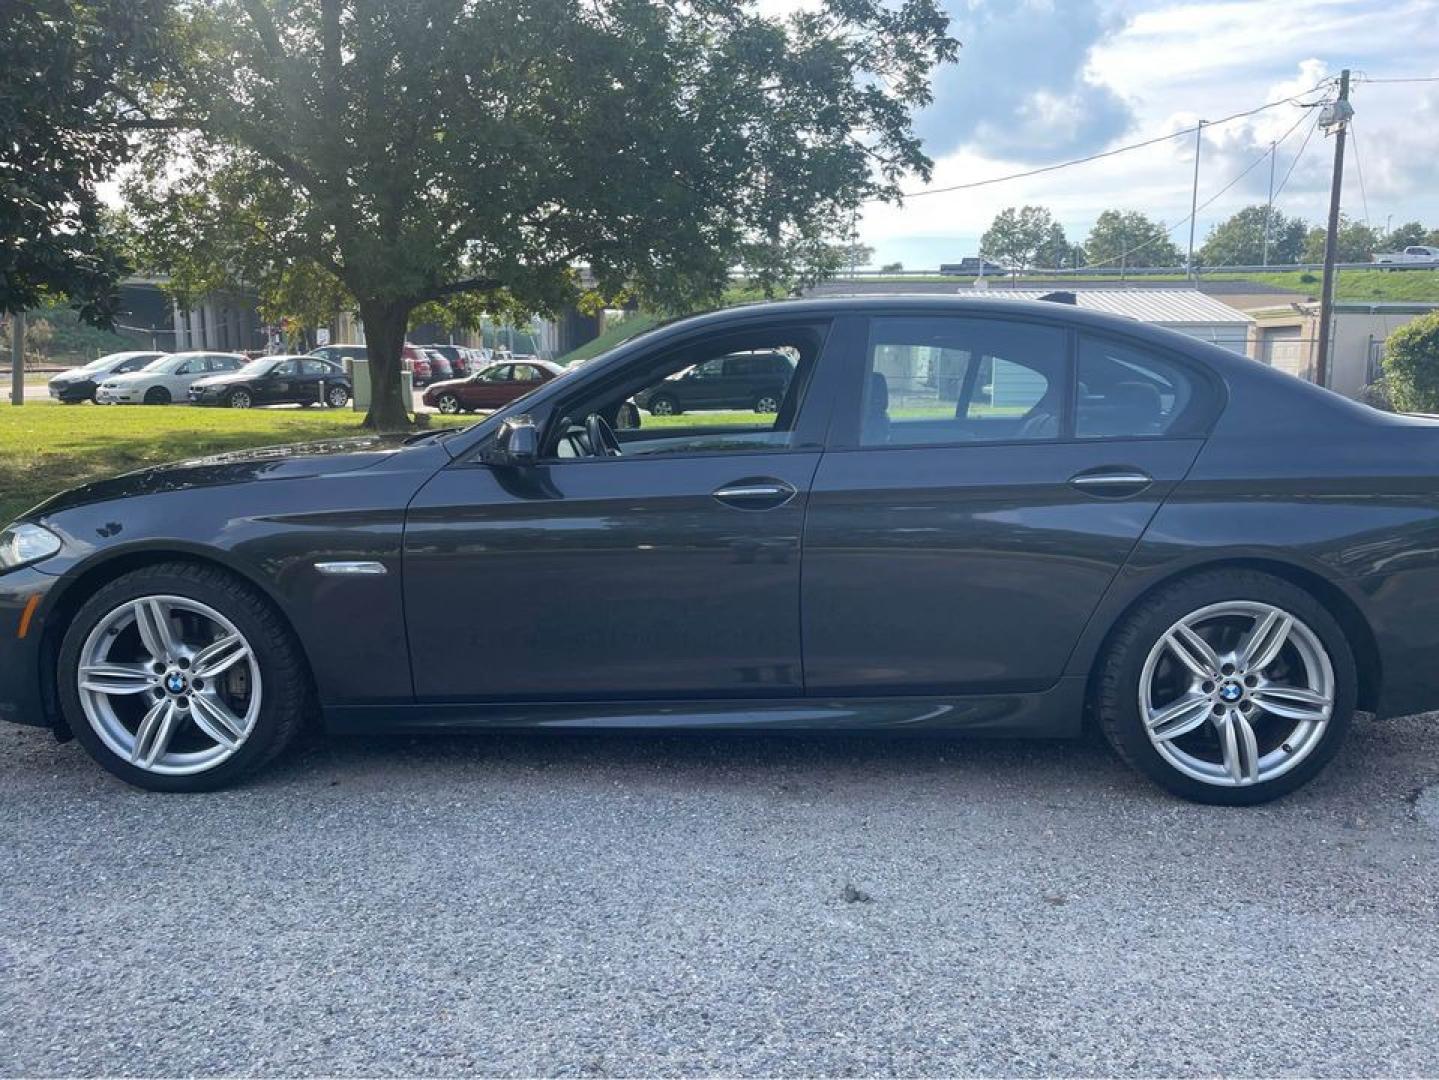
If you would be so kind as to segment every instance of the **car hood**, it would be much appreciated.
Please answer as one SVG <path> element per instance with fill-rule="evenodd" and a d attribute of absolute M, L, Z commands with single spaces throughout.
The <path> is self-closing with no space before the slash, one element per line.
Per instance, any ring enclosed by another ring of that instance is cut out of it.
<path fill-rule="evenodd" d="M 405 436 L 376 436 L 304 444 L 246 449 L 150 467 L 83 485 L 52 497 L 27 514 L 27 518 L 43 517 L 91 503 L 190 489 L 281 479 L 293 479 L 350 472 L 373 466 L 402 450 L 406 444 Z"/>
<path fill-rule="evenodd" d="M 101 385 L 137 383 L 151 378 L 160 377 L 170 373 L 151 371 L 143 369 L 142 370 L 113 375 L 109 375 L 97 377 L 95 381 Z"/>
<path fill-rule="evenodd" d="M 53 375 L 49 382 L 53 384 L 60 384 L 87 381 L 95 381 L 104 379 L 108 377 L 104 372 L 92 372 L 80 367 L 73 368 L 64 370 Z"/>
<path fill-rule="evenodd" d="M 190 384 L 192 388 L 198 388 L 202 389 L 206 387 L 245 383 L 251 381 L 250 376 L 244 376 L 238 371 L 214 375 L 209 375 L 197 380 Z"/>
<path fill-rule="evenodd" d="M 447 390 L 452 390 L 469 384 L 469 378 L 452 378 L 432 383 L 426 390 L 426 394 L 441 392 Z"/>

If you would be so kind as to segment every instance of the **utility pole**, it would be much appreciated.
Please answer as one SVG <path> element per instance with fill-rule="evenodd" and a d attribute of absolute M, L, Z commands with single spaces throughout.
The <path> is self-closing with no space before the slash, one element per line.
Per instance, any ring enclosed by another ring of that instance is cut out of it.
<path fill-rule="evenodd" d="M 1270 165 L 1268 195 L 1264 218 L 1263 253 L 1262 264 L 1264 268 L 1268 266 L 1271 226 L 1274 192 L 1275 162 L 1278 143 L 1272 140 L 1270 154 Z"/>
<path fill-rule="evenodd" d="M 1319 122 L 1336 129 L 1335 150 L 1328 221 L 1325 243 L 1320 313 L 1315 371 L 1315 381 L 1321 387 L 1327 385 L 1329 373 L 1329 356 L 1338 229 L 1339 225 L 1347 122 L 1352 115 L 1352 108 L 1349 104 L 1350 70 L 1344 68 L 1341 73 L 1338 98 L 1335 104 L 1326 108 Z"/>
<path fill-rule="evenodd" d="M 1194 262 L 1194 247 L 1197 212 L 1197 198 L 1201 148 L 1202 144 L 1202 131 L 1206 121 L 1201 119 L 1196 130 L 1196 140 L 1193 183 L 1188 250 L 1186 269 L 1190 278 L 1195 279 Z"/>
<path fill-rule="evenodd" d="M 23 405 L 25 397 L 24 388 L 24 366 L 25 314 L 21 312 L 14 312 L 11 317 L 11 354 L 12 360 L 11 405 L 16 406 Z"/>

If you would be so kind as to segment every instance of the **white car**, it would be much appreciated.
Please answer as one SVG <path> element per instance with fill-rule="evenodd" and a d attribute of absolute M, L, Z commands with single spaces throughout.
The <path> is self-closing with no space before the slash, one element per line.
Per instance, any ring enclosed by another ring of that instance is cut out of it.
<path fill-rule="evenodd" d="M 1383 264 L 1388 265 L 1412 263 L 1439 263 L 1439 247 L 1423 245 L 1410 245 L 1400 252 L 1377 253 L 1373 257 L 1373 261 L 1377 264 Z"/>
<path fill-rule="evenodd" d="M 176 401 L 187 401 L 190 384 L 205 377 L 239 370 L 247 362 L 245 357 L 237 354 L 195 351 L 164 356 L 140 370 L 112 377 L 102 382 L 95 393 L 98 404 L 135 404 L 164 405 Z"/>

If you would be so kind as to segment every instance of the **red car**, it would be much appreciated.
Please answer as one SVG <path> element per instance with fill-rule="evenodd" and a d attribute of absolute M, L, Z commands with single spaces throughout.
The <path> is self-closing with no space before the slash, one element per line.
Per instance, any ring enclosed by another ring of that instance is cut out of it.
<path fill-rule="evenodd" d="M 425 404 L 449 414 L 473 410 L 490 410 L 503 406 L 566 370 L 550 361 L 530 360 L 522 363 L 505 362 L 492 365 L 466 378 L 436 382 L 426 390 L 423 399 Z"/>
<path fill-rule="evenodd" d="M 430 382 L 432 377 L 432 367 L 431 362 L 424 348 L 406 342 L 402 347 L 401 359 L 404 370 L 411 372 L 413 385 L 417 387 L 423 386 Z"/>

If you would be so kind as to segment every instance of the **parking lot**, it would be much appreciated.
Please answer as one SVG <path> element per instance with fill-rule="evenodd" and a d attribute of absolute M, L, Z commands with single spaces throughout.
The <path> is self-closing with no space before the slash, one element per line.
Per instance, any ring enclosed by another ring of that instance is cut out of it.
<path fill-rule="evenodd" d="M 781 734 L 617 734 L 327 741 L 316 736 L 250 787 L 206 797 L 155 796 L 124 787 L 43 731 L 0 728 L 0 1071 L 9 1074 L 697 1074 L 1436 1074 L 1439 1059 L 1439 728 L 1432 717 L 1358 724 L 1348 748 L 1324 776 L 1289 800 L 1247 812 L 1184 805 L 1149 788 L 1094 741 L 1071 744 Z"/>

